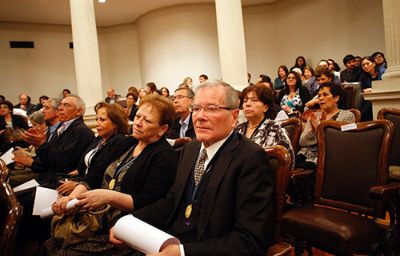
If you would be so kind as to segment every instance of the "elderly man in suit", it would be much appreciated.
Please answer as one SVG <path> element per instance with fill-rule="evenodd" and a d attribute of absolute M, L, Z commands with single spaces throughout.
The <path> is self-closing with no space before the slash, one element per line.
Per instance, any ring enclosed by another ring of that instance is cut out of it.
<path fill-rule="evenodd" d="M 48 142 L 45 134 L 36 134 L 34 131 L 30 130 L 24 133 L 23 138 L 26 142 L 36 147 L 38 156 L 44 165 L 48 166 L 47 171 L 39 173 L 39 183 L 43 186 L 54 188 L 58 185 L 57 178 L 57 173 L 63 173 L 67 174 L 76 169 L 83 152 L 91 144 L 94 139 L 94 135 L 90 128 L 86 126 L 83 120 L 83 116 L 85 112 L 85 104 L 79 96 L 71 95 L 62 100 L 60 105 L 58 114 L 61 124 L 51 137 L 57 136 L 53 139 L 53 138 Z"/>
<path fill-rule="evenodd" d="M 263 149 L 243 136 L 233 131 L 236 124 L 239 113 L 238 105 L 239 101 L 236 91 L 229 85 L 221 81 L 207 82 L 199 85 L 191 108 L 194 128 L 196 133 L 197 139 L 185 145 L 180 157 L 175 183 L 169 192 L 166 198 L 133 213 L 138 218 L 170 233 L 180 239 L 181 245 L 169 245 L 156 255 L 265 255 L 271 240 L 273 225 L 272 210 L 273 174 L 268 165 L 268 158 Z M 114 237 L 112 229 L 110 235 L 110 240 L 115 243 L 121 243 Z"/>

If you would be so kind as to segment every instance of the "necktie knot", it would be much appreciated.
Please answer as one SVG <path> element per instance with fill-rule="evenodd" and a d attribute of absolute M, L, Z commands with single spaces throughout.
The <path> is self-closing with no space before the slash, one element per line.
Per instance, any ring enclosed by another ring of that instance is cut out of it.
<path fill-rule="evenodd" d="M 207 153 L 205 148 L 201 151 L 200 155 L 197 160 L 195 166 L 194 175 L 195 185 L 197 186 L 199 183 L 205 171 L 205 162 L 207 158 Z"/>
<path fill-rule="evenodd" d="M 57 130 L 57 135 L 59 136 L 65 131 L 66 127 L 65 123 L 63 123 Z"/>

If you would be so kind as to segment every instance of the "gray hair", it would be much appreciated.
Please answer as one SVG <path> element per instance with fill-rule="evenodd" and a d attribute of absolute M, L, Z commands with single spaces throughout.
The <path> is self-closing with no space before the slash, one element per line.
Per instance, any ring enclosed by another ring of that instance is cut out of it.
<path fill-rule="evenodd" d="M 232 86 L 227 83 L 220 80 L 216 80 L 212 81 L 206 81 L 202 83 L 198 86 L 197 87 L 195 91 L 195 95 L 197 95 L 197 94 L 201 89 L 211 87 L 222 87 L 226 91 L 225 96 L 224 102 L 226 106 L 232 109 L 236 109 L 239 108 L 239 97 L 237 92 Z"/>
<path fill-rule="evenodd" d="M 29 116 L 29 119 L 30 121 L 40 125 L 45 123 L 44 114 L 42 111 L 39 110 L 34 112 Z"/>
<path fill-rule="evenodd" d="M 82 116 L 85 114 L 86 107 L 85 103 L 82 98 L 77 95 L 72 95 L 72 94 L 67 97 L 71 97 L 75 99 L 76 104 L 77 108 L 81 109 L 82 111 L 81 117 Z"/>
<path fill-rule="evenodd" d="M 59 106 L 60 106 L 61 100 L 58 98 L 51 97 L 53 98 L 49 98 L 46 102 L 50 104 L 52 108 L 58 110 Z"/>
<path fill-rule="evenodd" d="M 183 90 L 186 91 L 187 97 L 192 98 L 190 99 L 194 98 L 194 94 L 195 95 L 192 89 L 185 87 L 181 87 L 177 89 L 176 88 L 175 92 Z"/>

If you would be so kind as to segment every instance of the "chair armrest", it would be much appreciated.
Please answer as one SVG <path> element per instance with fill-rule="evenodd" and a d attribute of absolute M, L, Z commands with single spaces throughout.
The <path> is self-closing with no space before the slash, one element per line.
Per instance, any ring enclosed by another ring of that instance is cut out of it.
<path fill-rule="evenodd" d="M 295 168 L 291 173 L 291 178 L 294 182 L 300 179 L 311 176 L 314 172 L 314 170 L 305 170 L 301 168 Z"/>
<path fill-rule="evenodd" d="M 386 201 L 393 197 L 399 196 L 400 187 L 400 183 L 392 183 L 388 184 L 379 186 L 375 186 L 370 188 L 370 195 L 372 199 L 374 199 Z"/>

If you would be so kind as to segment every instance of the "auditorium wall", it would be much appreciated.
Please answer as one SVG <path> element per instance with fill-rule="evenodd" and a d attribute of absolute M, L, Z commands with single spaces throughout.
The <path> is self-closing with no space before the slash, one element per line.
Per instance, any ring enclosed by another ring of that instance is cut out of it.
<path fill-rule="evenodd" d="M 385 52 L 382 4 L 381 0 L 310 0 L 306 1 L 284 0 L 268 4 L 244 7 L 243 11 L 248 70 L 253 76 L 253 83 L 260 73 L 265 73 L 274 78 L 276 74 L 276 67 L 281 64 L 292 66 L 297 55 L 304 55 L 309 63 L 315 66 L 320 58 L 333 58 L 343 67 L 341 60 L 348 52 L 363 56 L 377 50 Z M 192 4 L 175 6 L 154 10 L 139 17 L 135 23 L 103 28 L 98 28 L 103 90 L 104 95 L 108 87 L 114 87 L 118 94 L 125 94 L 128 87 L 132 85 L 140 87 L 152 80 L 159 86 L 168 86 L 171 90 L 175 89 L 185 76 L 191 76 L 197 83 L 199 74 L 204 73 L 211 78 L 220 78 L 215 6 L 211 4 Z M 15 102 L 18 94 L 23 91 L 31 95 L 34 101 L 42 94 L 57 96 L 63 88 L 69 88 L 76 93 L 76 87 L 74 73 L 73 50 L 69 49 L 68 43 L 72 41 L 71 29 L 67 26 L 0 23 L 0 93 Z M 34 40 L 36 49 L 9 49 L 9 40 Z"/>

